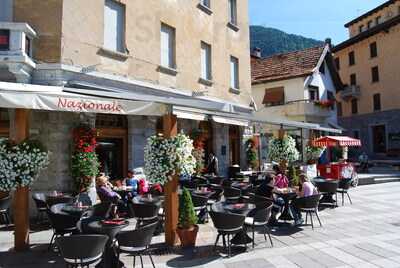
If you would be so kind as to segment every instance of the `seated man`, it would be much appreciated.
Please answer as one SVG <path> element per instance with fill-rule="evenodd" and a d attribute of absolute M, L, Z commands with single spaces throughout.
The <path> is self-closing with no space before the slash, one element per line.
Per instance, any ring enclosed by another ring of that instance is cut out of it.
<path fill-rule="evenodd" d="M 291 207 L 290 206 L 295 221 L 295 225 L 299 225 L 303 223 L 303 221 L 300 208 L 301 205 L 298 198 L 304 197 L 306 197 L 314 195 L 318 193 L 318 192 L 316 188 L 309 180 L 306 174 L 302 173 L 300 176 L 301 192 L 298 193 L 298 197 L 297 199 L 293 200 Z"/>
<path fill-rule="evenodd" d="M 124 179 L 126 187 L 127 186 L 132 187 L 132 194 L 134 197 L 137 193 L 138 189 L 138 180 L 135 175 L 135 174 L 132 170 L 128 170 L 127 174 L 127 178 Z"/>

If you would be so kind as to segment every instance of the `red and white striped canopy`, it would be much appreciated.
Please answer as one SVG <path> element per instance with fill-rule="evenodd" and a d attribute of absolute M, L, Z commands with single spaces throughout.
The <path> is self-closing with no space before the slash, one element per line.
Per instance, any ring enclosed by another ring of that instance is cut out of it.
<path fill-rule="evenodd" d="M 345 136 L 326 136 L 313 140 L 312 142 L 312 146 L 317 147 L 334 147 L 338 146 L 343 147 L 350 146 L 359 147 L 361 146 L 361 142 L 360 140 Z"/>

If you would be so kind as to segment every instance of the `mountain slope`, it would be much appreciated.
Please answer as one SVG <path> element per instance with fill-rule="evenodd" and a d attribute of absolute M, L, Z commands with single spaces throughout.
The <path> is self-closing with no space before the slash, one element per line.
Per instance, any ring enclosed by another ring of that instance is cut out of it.
<path fill-rule="evenodd" d="M 260 26 L 250 26 L 250 42 L 251 48 L 258 47 L 262 49 L 262 56 L 265 57 L 270 56 L 276 54 L 288 52 L 317 46 L 322 44 L 324 42 L 313 39 L 304 37 L 299 35 L 289 34 L 286 33 L 277 29 Z"/>

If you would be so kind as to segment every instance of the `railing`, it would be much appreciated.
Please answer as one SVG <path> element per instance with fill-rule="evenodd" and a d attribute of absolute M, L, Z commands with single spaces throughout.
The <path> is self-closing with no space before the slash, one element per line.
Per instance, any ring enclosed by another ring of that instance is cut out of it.
<path fill-rule="evenodd" d="M 36 36 L 36 32 L 26 23 L 2 22 L 0 22 L 0 56 L 14 57 L 18 57 L 23 56 L 31 57 L 32 53 L 32 41 Z"/>
<path fill-rule="evenodd" d="M 351 86 L 346 86 L 341 92 L 341 97 L 342 99 L 351 98 L 359 98 L 361 94 L 360 86 L 356 85 L 349 85 Z"/>

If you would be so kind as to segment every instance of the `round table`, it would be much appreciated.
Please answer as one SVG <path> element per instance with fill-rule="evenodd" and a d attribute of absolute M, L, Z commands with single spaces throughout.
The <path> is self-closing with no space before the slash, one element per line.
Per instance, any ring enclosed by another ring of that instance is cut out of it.
<path fill-rule="evenodd" d="M 284 201 L 284 209 L 282 213 L 279 218 L 279 220 L 287 221 L 291 221 L 294 220 L 294 219 L 290 210 L 290 202 L 296 198 L 297 197 L 297 193 L 295 192 L 273 192 L 279 197 L 281 197 Z"/>
<path fill-rule="evenodd" d="M 205 191 L 201 190 L 195 190 L 191 191 L 191 192 L 196 195 L 205 197 L 209 198 L 210 197 L 214 194 L 215 194 L 215 191 L 209 190 Z"/>
<path fill-rule="evenodd" d="M 129 221 L 126 221 L 122 224 L 116 225 L 118 224 L 103 224 L 102 221 L 95 221 L 88 224 L 88 228 L 91 233 L 107 235 L 109 238 L 105 247 L 105 252 L 104 250 L 102 261 L 95 267 L 101 267 L 105 268 L 112 267 L 124 267 L 124 263 L 120 262 L 113 246 L 113 242 L 116 236 L 121 230 L 129 225 Z"/>
<path fill-rule="evenodd" d="M 217 202 L 212 206 L 212 210 L 214 211 L 226 213 L 238 214 L 246 216 L 254 209 L 256 208 L 256 204 L 245 203 L 239 204 L 243 207 L 239 208 L 235 208 L 238 204 L 227 204 L 223 202 Z M 249 244 L 253 241 L 251 237 L 247 235 L 246 231 L 244 229 L 238 233 L 232 238 L 231 243 L 235 245 L 243 245 L 243 241 L 246 241 L 247 244 Z"/>
<path fill-rule="evenodd" d="M 159 197 L 155 196 L 156 197 L 150 197 L 152 198 L 145 196 L 137 196 L 132 199 L 133 204 L 134 203 L 139 204 L 154 204 L 160 206 L 163 201 L 163 199 Z"/>
<path fill-rule="evenodd" d="M 75 216 L 79 216 L 79 217 L 86 211 L 91 207 L 87 206 L 79 206 L 75 204 L 68 204 L 70 203 L 66 204 L 61 208 L 61 211 Z"/>

